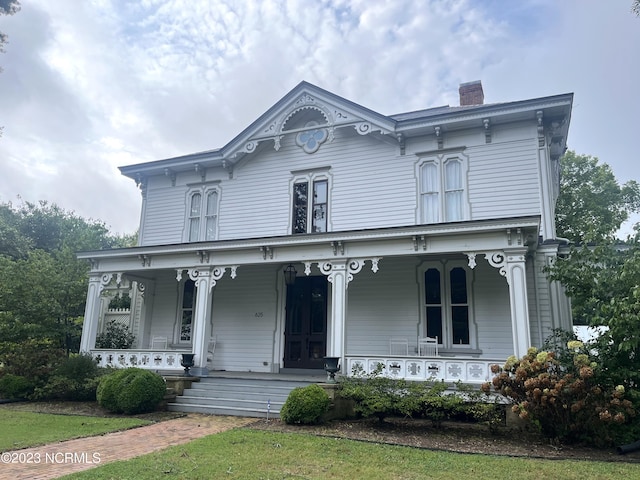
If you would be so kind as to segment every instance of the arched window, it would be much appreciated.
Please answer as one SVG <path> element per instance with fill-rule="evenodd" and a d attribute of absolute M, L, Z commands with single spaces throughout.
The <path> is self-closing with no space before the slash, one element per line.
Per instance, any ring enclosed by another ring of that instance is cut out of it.
<path fill-rule="evenodd" d="M 218 231 L 218 220 L 219 190 L 211 188 L 199 188 L 190 192 L 187 203 L 187 218 L 186 241 L 209 241 L 217 239 Z"/>

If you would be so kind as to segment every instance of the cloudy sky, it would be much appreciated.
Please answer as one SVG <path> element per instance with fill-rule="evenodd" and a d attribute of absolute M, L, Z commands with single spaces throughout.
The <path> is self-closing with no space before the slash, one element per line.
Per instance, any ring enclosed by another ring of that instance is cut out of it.
<path fill-rule="evenodd" d="M 0 202 L 48 200 L 84 217 L 104 221 L 114 233 L 131 233 L 137 230 L 141 198 L 134 182 L 120 175 L 116 167 L 222 147 L 303 79 L 386 115 L 458 102 L 458 84 L 482 79 L 486 104 L 575 92 L 568 146 L 579 153 L 594 155 L 610 165 L 620 182 L 640 178 L 636 143 L 640 132 L 640 20 L 630 12 L 632 0 L 288 0 L 22 0 L 22 10 L 14 16 L 0 16 L 0 30 L 9 35 L 6 53 L 0 55 L 0 126 L 5 126 L 0 141 Z"/>

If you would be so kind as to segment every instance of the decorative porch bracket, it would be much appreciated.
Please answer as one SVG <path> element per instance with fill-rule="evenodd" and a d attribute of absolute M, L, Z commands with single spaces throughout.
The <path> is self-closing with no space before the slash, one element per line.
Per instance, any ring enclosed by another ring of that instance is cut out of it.
<path fill-rule="evenodd" d="M 491 266 L 498 269 L 501 276 L 505 277 L 509 288 L 510 305 L 514 354 L 519 358 L 525 355 L 531 344 L 529 311 L 527 291 L 526 264 L 526 248 L 512 249 L 508 252 L 501 251 L 485 252 L 484 256 Z M 469 268 L 473 269 L 476 265 L 476 252 L 467 252 Z"/>

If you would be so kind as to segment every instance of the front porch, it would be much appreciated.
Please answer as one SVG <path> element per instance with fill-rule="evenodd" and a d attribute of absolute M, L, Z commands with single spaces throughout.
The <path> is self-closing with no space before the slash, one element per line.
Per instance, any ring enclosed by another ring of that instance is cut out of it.
<path fill-rule="evenodd" d="M 342 371 L 344 375 L 350 375 L 355 371 L 370 373 L 380 364 L 384 365 L 383 375 L 393 378 L 418 381 L 441 381 L 452 383 L 460 381 L 466 384 L 478 385 L 491 380 L 491 364 L 504 365 L 505 359 L 499 358 L 473 358 L 473 356 L 458 356 L 454 357 L 436 356 L 429 357 L 386 355 L 346 355 L 342 362 Z M 172 375 L 179 375 L 185 370 L 181 365 L 181 354 L 193 352 L 189 349 L 171 350 L 127 349 L 92 349 L 91 354 L 100 367 L 123 368 L 134 367 L 157 371 Z M 290 373 L 285 368 L 278 373 L 256 372 L 232 372 L 211 370 L 202 377 L 219 377 L 232 376 L 236 378 L 255 378 L 277 380 L 288 380 L 304 378 L 312 382 L 320 383 L 326 380 L 326 375 L 323 370 L 309 370 L 298 373 Z"/>
<path fill-rule="evenodd" d="M 383 363 L 385 375 L 410 380 L 437 380 L 478 384 L 491 379 L 491 364 L 502 364 L 509 355 L 522 356 L 530 345 L 541 345 L 549 330 L 562 325 L 562 314 L 547 308 L 558 291 L 550 286 L 541 270 L 553 248 L 525 244 L 526 228 L 537 231 L 528 219 L 515 219 L 505 224 L 523 227 L 512 230 L 485 222 L 455 227 L 424 227 L 276 239 L 268 247 L 258 240 L 126 249 L 114 252 L 89 252 L 81 256 L 92 261 L 81 350 L 92 354 L 102 366 L 143 368 L 181 374 L 181 354 L 194 353 L 196 365 L 192 373 L 206 378 L 208 371 L 279 373 L 288 368 L 315 368 L 322 374 L 323 356 L 340 357 L 343 375 L 351 375 L 355 367 L 367 373 Z M 129 329 L 137 339 L 131 350 L 97 348 L 95 340 L 110 312 L 104 308 L 109 302 L 108 291 L 130 290 Z M 439 340 L 435 354 L 420 352 L 418 342 L 427 336 Z M 403 338 L 406 344 L 401 356 L 389 346 L 392 338 Z M 164 346 L 153 344 L 160 337 Z"/>

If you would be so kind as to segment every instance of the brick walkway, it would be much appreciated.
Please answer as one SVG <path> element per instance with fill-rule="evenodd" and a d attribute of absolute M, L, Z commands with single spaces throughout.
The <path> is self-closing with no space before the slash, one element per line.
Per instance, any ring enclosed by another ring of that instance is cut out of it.
<path fill-rule="evenodd" d="M 185 417 L 161 422 L 146 426 L 99 436 L 83 438 L 3 453 L 3 460 L 0 464 L 0 479 L 23 480 L 31 479 L 36 480 L 51 479 L 72 473 L 85 470 L 114 461 L 124 460 L 163 449 L 169 446 L 183 444 L 195 439 L 252 423 L 257 419 L 236 417 L 190 414 Z M 17 463 L 7 463 L 7 455 L 21 455 L 13 460 Z M 23 463 L 30 459 L 32 463 Z"/>

